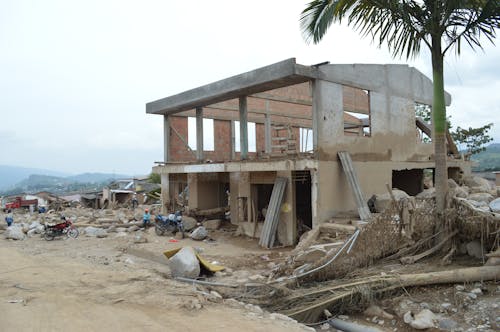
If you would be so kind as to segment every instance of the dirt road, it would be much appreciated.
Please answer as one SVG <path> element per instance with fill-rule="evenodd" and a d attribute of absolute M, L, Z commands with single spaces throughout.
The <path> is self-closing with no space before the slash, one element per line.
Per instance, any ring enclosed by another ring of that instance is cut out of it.
<path fill-rule="evenodd" d="M 75 240 L 63 239 L 47 242 L 37 236 L 23 241 L 0 240 L 0 331 L 139 331 L 245 331 L 304 331 L 305 326 L 265 313 L 253 312 L 241 306 L 209 302 L 192 286 L 165 278 L 169 271 L 163 264 L 127 255 L 122 250 L 131 239 L 101 239 L 81 237 Z M 202 309 L 196 309 L 200 304 Z"/>

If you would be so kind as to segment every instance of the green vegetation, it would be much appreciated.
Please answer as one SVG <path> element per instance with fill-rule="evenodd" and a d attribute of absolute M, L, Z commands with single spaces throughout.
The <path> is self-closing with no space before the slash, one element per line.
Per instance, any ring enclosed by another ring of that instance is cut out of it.
<path fill-rule="evenodd" d="M 474 155 L 486 150 L 485 144 L 486 144 L 494 140 L 487 134 L 493 125 L 493 122 L 482 127 L 476 128 L 469 127 L 469 129 L 464 129 L 458 126 L 455 131 L 451 132 L 452 137 L 458 144 L 465 145 L 467 153 L 465 154 L 468 156 Z"/>
<path fill-rule="evenodd" d="M 436 197 L 437 209 L 440 214 L 444 212 L 447 189 L 446 142 L 446 115 L 444 85 L 444 55 L 453 48 L 458 55 L 464 42 L 473 48 L 477 47 L 481 48 L 480 37 L 485 37 L 492 43 L 496 35 L 496 29 L 500 28 L 500 2 L 496 0 L 374 0 L 312 0 L 302 13 L 300 20 L 306 39 L 317 43 L 323 38 L 332 23 L 339 23 L 345 21 L 364 36 L 370 36 L 379 45 L 386 43 L 395 56 L 416 57 L 423 43 L 429 49 L 432 61 L 434 94 L 432 109 L 433 113 L 435 158 L 436 172 Z"/>
<path fill-rule="evenodd" d="M 487 147 L 486 147 L 484 151 L 478 153 L 472 156 L 471 159 L 477 162 L 479 165 L 472 170 L 479 172 L 492 171 L 500 171 L 500 146 L 499 142 L 494 144 L 491 144 Z"/>

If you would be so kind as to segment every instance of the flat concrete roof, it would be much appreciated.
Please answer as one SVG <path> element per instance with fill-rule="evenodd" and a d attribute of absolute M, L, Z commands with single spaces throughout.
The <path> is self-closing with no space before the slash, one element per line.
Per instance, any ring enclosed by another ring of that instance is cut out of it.
<path fill-rule="evenodd" d="M 296 58 L 291 58 L 286 60 L 218 81 L 174 95 L 151 102 L 146 104 L 146 113 L 153 114 L 164 114 L 168 115 L 209 105 L 223 101 L 283 87 L 305 82 L 317 77 L 316 69 L 313 67 L 296 64 Z"/>

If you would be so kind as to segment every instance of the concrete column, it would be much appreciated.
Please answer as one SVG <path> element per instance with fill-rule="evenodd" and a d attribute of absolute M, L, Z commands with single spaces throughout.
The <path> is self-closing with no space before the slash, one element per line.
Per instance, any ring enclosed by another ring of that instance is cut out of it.
<path fill-rule="evenodd" d="M 170 145 L 169 147 L 170 141 L 170 119 L 168 115 L 163 115 L 164 121 L 164 162 L 169 162 L 170 160 Z"/>
<path fill-rule="evenodd" d="M 196 110 L 196 135 L 197 133 L 196 139 L 197 137 L 196 146 L 196 152 L 197 160 L 200 162 L 204 160 L 204 156 L 203 135 L 203 110 L 201 107 L 197 107 Z"/>
<path fill-rule="evenodd" d="M 266 109 L 265 120 L 265 152 L 269 154 L 272 152 L 271 141 L 272 141 L 271 134 L 271 122 L 270 111 L 269 100 L 266 100 L 265 109 Z"/>
<path fill-rule="evenodd" d="M 336 143 L 334 137 L 343 137 L 343 92 L 342 85 L 317 79 L 313 82 L 312 89 L 313 103 L 312 107 L 313 117 L 313 148 L 316 150 L 319 146 L 323 149 L 334 146 Z"/>
<path fill-rule="evenodd" d="M 189 173 L 187 179 L 188 179 L 189 195 L 189 209 L 195 209 L 199 207 L 198 182 L 198 174 L 194 173 Z"/>
<path fill-rule="evenodd" d="M 161 198 L 162 202 L 161 211 L 162 214 L 167 214 L 169 211 L 171 201 L 170 196 L 170 187 L 169 174 L 167 173 L 162 173 L 161 176 Z"/>
<path fill-rule="evenodd" d="M 312 170 L 310 171 L 311 177 L 311 201 L 312 223 L 312 227 L 313 229 L 317 227 L 319 227 L 319 225 L 321 221 L 318 216 L 319 206 L 319 197 L 318 199 L 319 194 L 318 171 L 316 170 Z"/>
<path fill-rule="evenodd" d="M 248 115 L 247 100 L 246 96 L 244 96 L 239 98 L 239 110 L 240 132 L 240 154 L 241 160 L 246 160 L 248 157 Z"/>

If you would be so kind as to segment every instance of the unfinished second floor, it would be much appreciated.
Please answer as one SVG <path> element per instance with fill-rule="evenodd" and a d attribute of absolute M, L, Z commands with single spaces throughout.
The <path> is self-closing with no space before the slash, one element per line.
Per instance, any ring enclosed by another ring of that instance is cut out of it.
<path fill-rule="evenodd" d="M 322 64 L 311 66 L 298 65 L 293 58 L 284 61 L 225 79 L 149 103 L 146 108 L 147 113 L 163 115 L 164 129 L 164 163 L 217 163 L 246 160 L 264 161 L 274 159 L 296 159 L 337 160 L 337 151 L 349 151 L 355 160 L 366 161 L 432 161 L 431 126 L 416 116 L 416 109 L 431 105 L 433 92 L 431 80 L 414 68 L 404 65 L 348 64 Z M 451 96 L 446 93 L 446 105 L 450 104 Z"/>

